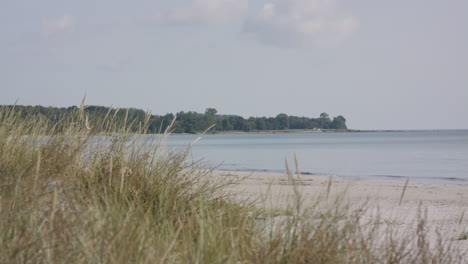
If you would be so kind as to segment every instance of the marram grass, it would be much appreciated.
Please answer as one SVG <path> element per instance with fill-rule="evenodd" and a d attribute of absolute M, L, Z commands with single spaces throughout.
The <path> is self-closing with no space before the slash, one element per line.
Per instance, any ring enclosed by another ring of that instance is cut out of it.
<path fill-rule="evenodd" d="M 391 230 L 380 231 L 371 223 L 364 223 L 345 203 L 338 199 L 330 207 L 317 210 L 301 208 L 301 195 L 297 190 L 290 209 L 276 210 L 270 215 L 262 208 L 256 208 L 247 203 L 235 203 L 224 187 L 229 183 L 210 178 L 209 171 L 200 169 L 186 160 L 188 150 L 177 153 L 168 152 L 160 141 L 138 140 L 138 136 L 129 134 L 128 127 L 138 126 L 143 134 L 149 123 L 135 124 L 131 119 L 119 124 L 113 122 L 110 115 L 101 120 L 90 122 L 85 114 L 84 103 L 76 113 L 62 118 L 59 123 L 52 124 L 46 119 L 19 118 L 21 113 L 10 107 L 0 108 L 0 263 L 463 263 L 463 256 L 443 243 L 431 248 L 425 238 L 424 217 L 419 220 L 417 233 L 406 236 L 398 236 Z M 103 127 L 120 133 L 107 136 L 101 132 Z M 290 173 L 290 179 L 294 187 L 294 176 Z M 100 124 L 98 129 L 93 128 L 90 124 Z M 171 133 L 169 128 L 162 139 Z M 272 221 L 265 221 L 265 215 Z"/>

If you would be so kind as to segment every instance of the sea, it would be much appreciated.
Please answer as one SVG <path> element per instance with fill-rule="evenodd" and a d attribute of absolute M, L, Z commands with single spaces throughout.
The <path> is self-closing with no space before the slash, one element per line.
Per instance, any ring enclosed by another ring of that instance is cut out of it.
<path fill-rule="evenodd" d="M 188 158 L 189 162 L 195 162 L 201 166 L 220 170 L 285 173 L 287 161 L 292 171 L 296 172 L 295 161 L 297 157 L 299 172 L 307 176 L 324 175 L 345 178 L 406 180 L 431 183 L 468 184 L 468 130 L 439 130 L 435 131 L 382 131 L 360 132 L 260 133 L 190 135 L 171 135 L 166 143 L 168 147 L 175 150 L 187 148 L 192 142 L 197 141 L 192 145 Z M 196 141 L 198 137 L 202 138 Z"/>

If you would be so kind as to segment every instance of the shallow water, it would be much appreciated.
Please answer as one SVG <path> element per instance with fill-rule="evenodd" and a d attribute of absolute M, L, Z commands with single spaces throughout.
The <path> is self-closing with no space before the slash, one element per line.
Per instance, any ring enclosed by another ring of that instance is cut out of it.
<path fill-rule="evenodd" d="M 226 134 L 204 135 L 202 139 L 193 145 L 191 159 L 196 160 L 203 159 L 204 165 L 226 170 L 281 172 L 285 172 L 285 158 L 289 159 L 290 165 L 294 166 L 294 153 L 297 153 L 300 171 L 307 174 L 335 175 L 341 177 L 395 179 L 405 180 L 408 176 L 413 181 L 440 183 L 457 183 L 468 184 L 468 130 L 447 130 L 445 131 L 417 131 L 383 132 L 325 133 L 279 133 L 257 134 Z M 173 148 L 188 146 L 198 135 L 172 135 L 167 143 Z"/>

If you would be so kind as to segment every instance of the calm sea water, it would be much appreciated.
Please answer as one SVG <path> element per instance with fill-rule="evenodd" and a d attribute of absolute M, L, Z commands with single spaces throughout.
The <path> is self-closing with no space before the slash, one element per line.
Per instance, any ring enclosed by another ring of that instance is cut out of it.
<path fill-rule="evenodd" d="M 454 130 L 452 131 L 419 131 L 385 132 L 327 133 L 282 133 L 260 134 L 226 134 L 204 135 L 202 139 L 193 145 L 191 159 L 196 160 L 202 159 L 205 165 L 225 170 L 280 172 L 285 172 L 285 159 L 289 159 L 291 165 L 294 165 L 294 152 L 299 160 L 299 170 L 308 174 L 333 175 L 339 177 L 397 179 L 405 180 L 408 176 L 413 181 L 445 183 L 457 183 L 468 184 L 468 130 Z M 172 135 L 168 143 L 170 147 L 175 148 L 186 146 L 195 139 L 197 135 Z"/>

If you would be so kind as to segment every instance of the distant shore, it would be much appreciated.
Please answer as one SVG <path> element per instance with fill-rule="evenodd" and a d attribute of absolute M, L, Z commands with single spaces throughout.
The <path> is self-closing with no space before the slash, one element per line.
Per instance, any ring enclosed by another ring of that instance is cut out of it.
<path fill-rule="evenodd" d="M 379 133 L 406 132 L 411 132 L 434 131 L 464 131 L 468 132 L 468 129 L 428 129 L 420 130 L 422 129 L 412 130 L 389 130 L 375 130 L 353 129 L 285 129 L 281 130 L 252 130 L 246 131 L 240 130 L 218 131 L 209 131 L 205 133 L 201 132 L 191 133 L 185 133 L 171 132 L 171 134 L 176 135 L 190 135 L 213 134 L 264 134 L 296 133 L 358 133 L 356 132 L 365 133 L 374 133 L 381 132 Z M 136 135 L 161 135 L 165 133 L 133 133 Z M 123 133 L 101 133 L 101 135 L 120 135 Z"/>
<path fill-rule="evenodd" d="M 244 131 L 240 130 L 222 131 L 210 131 L 206 133 L 208 134 L 246 134 L 267 133 L 326 133 L 347 132 L 374 132 L 372 131 L 361 130 L 349 129 L 283 129 L 279 130 L 258 130 Z"/>
<path fill-rule="evenodd" d="M 376 130 L 354 129 L 284 129 L 280 130 L 256 130 L 244 131 L 240 130 L 220 131 L 210 131 L 205 134 L 248 134 L 271 133 L 351 133 L 360 132 L 373 133 L 378 132 L 382 133 L 383 132 L 387 133 L 396 132 L 410 132 L 433 131 L 468 131 L 467 129 L 416 129 L 412 130 L 394 129 L 386 129 L 382 130 L 374 129 Z M 176 134 L 189 134 L 187 133 L 173 133 Z M 201 134 L 200 132 L 195 134 Z"/>
<path fill-rule="evenodd" d="M 379 133 L 406 132 L 433 131 L 468 131 L 467 129 L 445 129 L 447 130 L 439 129 L 415 130 L 371 130 L 349 129 L 288 129 L 283 130 L 258 130 L 244 131 L 240 130 L 220 131 L 209 131 L 205 133 L 200 132 L 194 133 L 182 133 L 172 132 L 169 134 L 178 135 L 197 135 L 208 134 L 212 135 L 219 134 L 279 134 L 283 133 L 286 134 L 290 134 L 297 133 L 295 134 L 306 133 L 366 133 L 374 133 L 381 132 Z M 134 133 L 134 135 L 162 135 L 165 133 Z M 98 133 L 101 135 L 116 135 L 114 136 L 122 135 L 122 133 L 107 133 Z"/>

